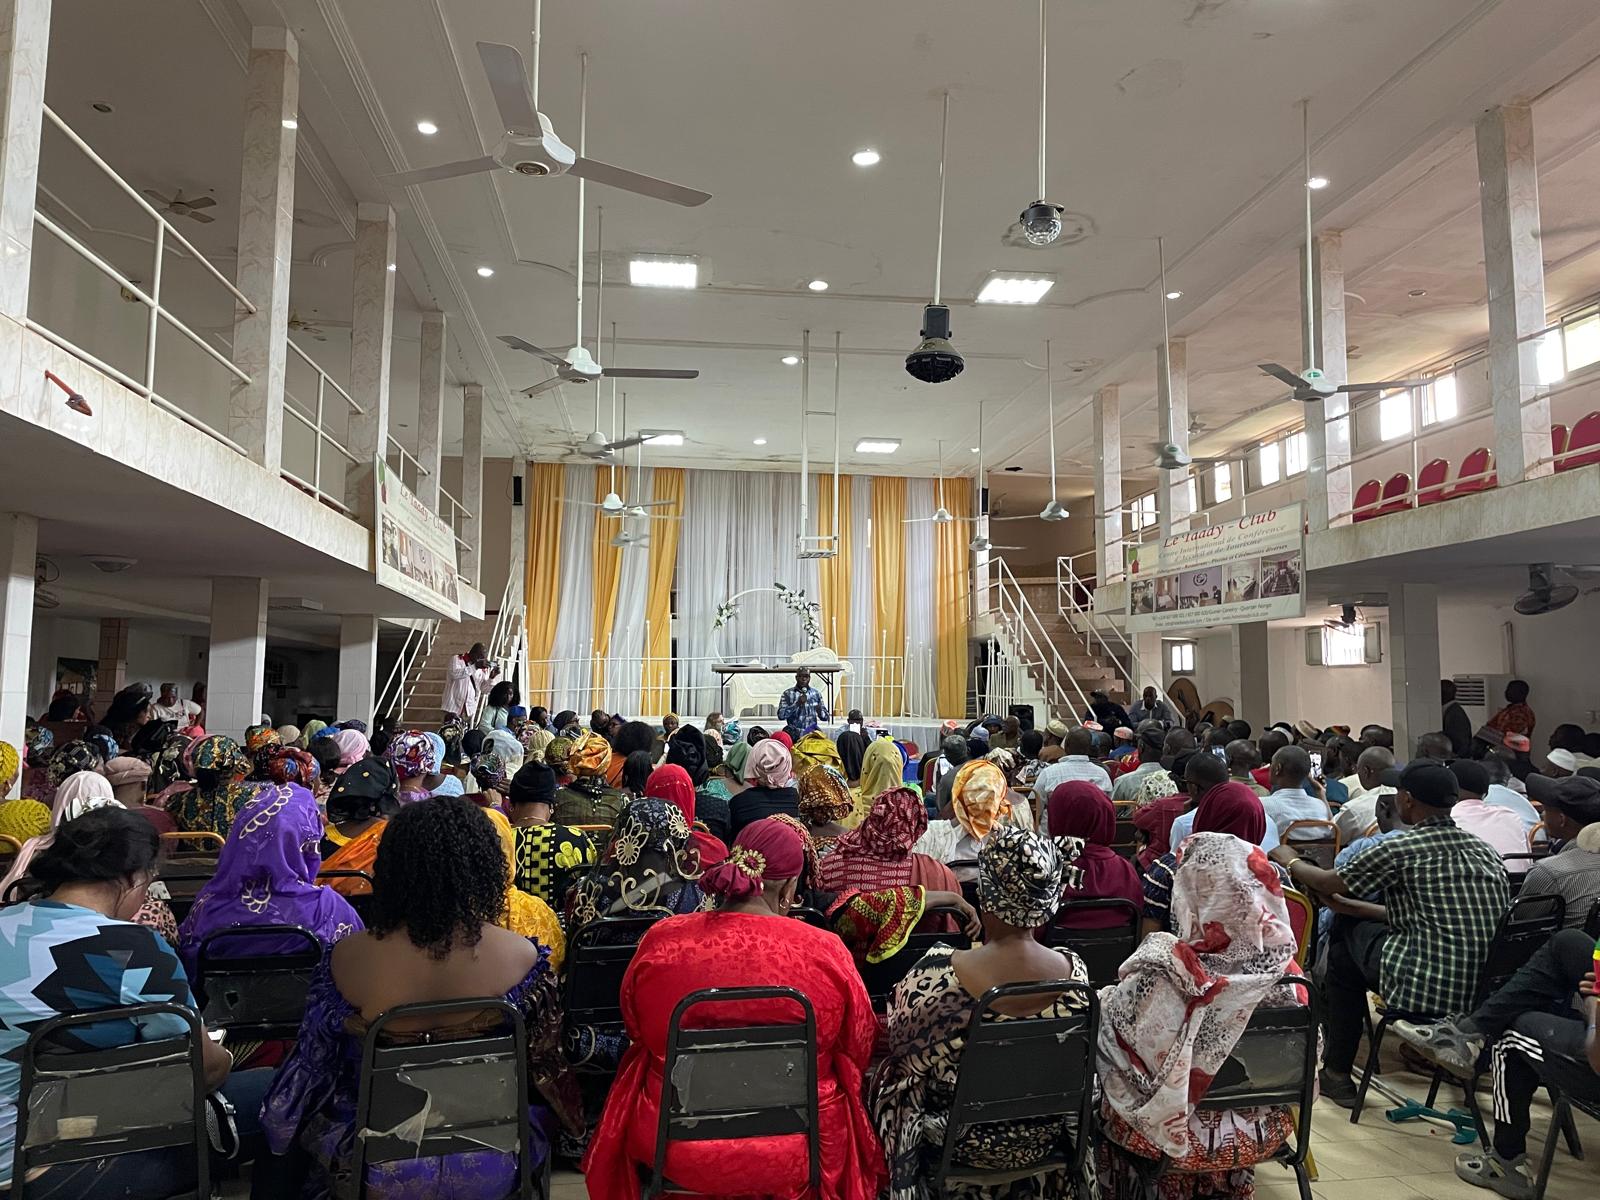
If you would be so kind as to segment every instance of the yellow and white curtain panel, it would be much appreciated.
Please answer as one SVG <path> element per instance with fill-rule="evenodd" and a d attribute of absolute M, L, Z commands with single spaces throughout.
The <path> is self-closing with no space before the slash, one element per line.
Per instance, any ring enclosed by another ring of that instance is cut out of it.
<path fill-rule="evenodd" d="M 809 534 L 839 534 L 839 555 L 830 559 L 798 559 L 795 546 L 802 532 L 799 475 L 652 468 L 628 474 L 624 496 L 661 502 L 648 519 L 612 519 L 595 506 L 612 487 L 610 468 L 540 462 L 531 468 L 527 590 L 531 701 L 582 711 L 593 709 L 657 716 L 674 708 L 697 716 L 720 706 L 713 662 L 784 659 L 806 646 L 802 620 L 770 590 L 778 583 L 820 605 L 821 643 L 852 664 L 854 672 L 838 699 L 842 708 L 861 707 L 872 717 L 961 715 L 966 706 L 970 572 L 966 522 L 905 524 L 905 517 L 930 517 L 936 504 L 934 480 L 843 475 L 838 482 L 837 511 L 831 475 L 809 479 Z M 946 481 L 942 503 L 957 517 L 972 514 L 972 495 L 967 481 Z M 719 606 L 751 589 L 722 628 L 713 628 Z M 638 545 L 612 545 L 624 528 L 643 539 Z"/>

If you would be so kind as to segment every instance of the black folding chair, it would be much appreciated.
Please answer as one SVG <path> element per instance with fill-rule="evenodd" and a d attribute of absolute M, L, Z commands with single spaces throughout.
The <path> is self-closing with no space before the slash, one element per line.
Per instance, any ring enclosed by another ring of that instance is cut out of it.
<path fill-rule="evenodd" d="M 992 987 L 981 997 L 969 1021 L 937 1171 L 930 1185 L 934 1194 L 943 1195 L 954 1186 L 1001 1187 L 1023 1180 L 1062 1171 L 1071 1181 L 1073 1193 L 1086 1198 L 1094 1193 L 1088 1157 L 1093 1129 L 1095 1061 L 1099 1013 L 1097 997 L 1091 987 L 1063 979 Z M 959 1161 L 962 1139 L 970 1129 L 986 1125 L 1006 1126 L 1047 1117 L 1062 1117 L 1062 1134 L 1046 1156 L 1034 1163 L 1003 1170 L 977 1168 Z M 1080 999 L 1082 1007 L 1066 1016 L 1037 1015 L 1000 1019 L 996 1004 L 1021 997 L 1052 998 L 1063 995 Z"/>
<path fill-rule="evenodd" d="M 653 1167 L 643 1189 L 645 1200 L 685 1189 L 668 1179 L 665 1172 L 670 1141 L 738 1140 L 803 1134 L 807 1142 L 810 1195 L 821 1195 L 821 1177 L 815 1012 L 809 1000 L 800 992 L 787 986 L 697 989 L 676 1005 L 669 1024 Z M 801 1020 L 721 1028 L 684 1028 L 684 1018 L 693 1007 L 776 999 L 793 1000 Z"/>
<path fill-rule="evenodd" d="M 166 886 L 169 894 L 168 904 L 176 921 L 180 924 L 185 920 L 192 909 L 200 891 L 214 878 L 215 870 L 191 869 L 177 870 L 162 869 L 158 881 Z"/>
<path fill-rule="evenodd" d="M 792 906 L 788 915 L 794 919 L 800 920 L 818 929 L 832 931 L 832 927 L 828 921 L 826 915 L 816 908 L 800 905 Z"/>
<path fill-rule="evenodd" d="M 1139 844 L 1139 831 L 1131 816 L 1126 818 L 1119 816 L 1115 823 L 1114 832 L 1111 848 L 1128 859 L 1136 856 Z"/>
<path fill-rule="evenodd" d="M 347 1168 L 336 1175 L 337 1194 L 344 1200 L 365 1200 L 367 1168 L 387 1163 L 491 1150 L 515 1155 L 518 1166 L 517 1200 L 533 1200 L 537 1191 L 548 1200 L 548 1154 L 537 1189 L 529 1146 L 532 1130 L 528 1102 L 527 1035 L 521 1012 L 500 997 L 398 1005 L 380 1015 L 368 1029 L 363 1045 L 355 1120 L 354 1152 Z M 503 1030 L 450 1039 L 448 1030 L 433 1030 L 422 1041 L 398 1040 L 389 1030 L 397 1021 L 498 1011 L 504 1017 Z"/>
<path fill-rule="evenodd" d="M 578 1027 L 619 1025 L 623 1023 L 620 1001 L 622 982 L 636 952 L 639 942 L 656 920 L 649 917 L 605 917 L 582 925 L 568 942 L 562 1010 L 565 1029 L 570 1030 Z"/>
<path fill-rule="evenodd" d="M 1583 927 L 1586 934 L 1600 941 L 1600 898 L 1597 898 L 1588 911 Z"/>
<path fill-rule="evenodd" d="M 895 987 L 925 954 L 936 945 L 949 945 L 957 949 L 968 949 L 971 944 L 970 936 L 963 932 L 950 933 L 912 933 L 899 951 L 878 963 L 871 963 L 861 959 L 858 963 L 859 970 L 874 1009 L 885 1009 Z M 955 910 L 947 908 L 928 908 L 923 915 L 955 914 Z"/>
<path fill-rule="evenodd" d="M 1045 945 L 1072 950 L 1084 962 L 1091 984 L 1098 987 L 1116 982 L 1120 967 L 1139 945 L 1139 909 L 1125 897 L 1067 901 L 1062 904 L 1054 922 L 1042 931 Z M 1074 914 L 1095 911 L 1115 911 L 1126 918 L 1122 924 L 1104 928 L 1087 929 L 1071 928 L 1064 925 L 1064 919 Z"/>
<path fill-rule="evenodd" d="M 1542 1200 L 1546 1190 L 1559 1133 L 1565 1134 L 1574 1157 L 1581 1157 L 1571 1110 L 1576 1109 L 1592 1119 L 1600 1122 L 1600 1081 L 1588 1062 L 1546 1051 L 1539 1069 L 1541 1078 L 1550 1092 L 1555 1104 L 1536 1182 L 1535 1200 Z"/>
<path fill-rule="evenodd" d="M 1528 961 L 1532 954 L 1564 924 L 1565 900 L 1554 894 L 1515 898 L 1502 918 L 1481 969 L 1472 1009 L 1497 989 Z M 1403 1019 L 1418 1024 L 1433 1023 L 1448 1014 L 1416 1014 L 1385 1006 L 1376 1025 L 1369 1028 L 1369 1055 L 1359 1083 L 1350 1121 L 1358 1124 L 1371 1082 L 1377 1075 L 1382 1042 L 1390 1024 Z M 1436 1067 L 1426 1103 L 1432 1107 L 1443 1079 L 1451 1077 L 1442 1067 Z M 1481 1132 L 1483 1124 L 1477 1109 L 1474 1087 L 1463 1083 L 1467 1105 Z"/>
<path fill-rule="evenodd" d="M 196 955 L 196 999 L 207 1027 L 226 1030 L 235 1039 L 262 1040 L 290 1039 L 297 1035 L 304 1014 L 311 977 L 322 959 L 323 947 L 316 935 L 300 926 L 272 925 L 264 926 L 237 926 L 212 932 L 202 939 Z M 298 948 L 266 954 L 259 952 L 259 942 L 298 942 Z M 246 946 L 252 940 L 258 943 L 257 953 L 250 953 Z"/>
<path fill-rule="evenodd" d="M 368 872 L 351 869 L 329 869 L 319 871 L 315 883 L 325 885 L 334 880 L 349 879 L 364 881 L 367 886 L 367 891 L 351 895 L 340 892 L 364 923 L 368 921 L 372 904 L 374 879 Z"/>
<path fill-rule="evenodd" d="M 201 1021 L 191 1009 L 168 1003 L 154 1003 L 76 1013 L 46 1020 L 32 1031 L 22 1053 L 10 1200 L 24 1200 L 29 1194 L 28 1177 L 32 1170 L 170 1148 L 193 1151 L 195 1181 L 173 1179 L 174 1196 L 210 1196 L 209 1147 L 204 1118 L 206 1090 L 203 1066 Z M 98 1049 L 83 1038 L 87 1026 L 145 1021 L 158 1016 L 175 1018 L 185 1026 L 181 1036 Z"/>
<path fill-rule="evenodd" d="M 950 861 L 945 864 L 952 872 L 965 871 L 972 873 L 972 878 L 963 879 L 958 875 L 961 893 L 964 899 L 976 909 L 979 905 L 978 890 L 976 876 L 979 862 L 975 859 L 961 859 Z"/>
<path fill-rule="evenodd" d="M 1308 999 L 1305 1005 L 1258 1006 L 1230 1055 L 1214 1077 L 1204 1097 L 1195 1103 L 1195 1110 L 1222 1110 L 1289 1105 L 1296 1109 L 1295 1135 L 1267 1160 L 1277 1162 L 1293 1170 L 1301 1200 L 1313 1200 L 1307 1166 L 1318 1057 L 1318 1007 L 1316 994 L 1306 977 L 1285 974 L 1279 985 L 1295 984 Z M 1125 1155 L 1142 1177 L 1147 1200 L 1156 1200 L 1158 1179 L 1164 1174 L 1183 1173 L 1168 1159 L 1154 1160 Z"/>

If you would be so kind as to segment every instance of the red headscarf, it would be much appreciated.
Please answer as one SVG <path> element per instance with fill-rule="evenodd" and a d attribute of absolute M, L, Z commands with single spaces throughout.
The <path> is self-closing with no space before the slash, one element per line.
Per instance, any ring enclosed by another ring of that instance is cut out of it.
<path fill-rule="evenodd" d="M 1259 796 L 1248 786 L 1240 782 L 1229 781 L 1216 786 L 1205 793 L 1196 809 L 1192 830 L 1194 834 L 1209 832 L 1228 833 L 1254 845 L 1259 845 L 1265 835 L 1267 818 Z"/>
<path fill-rule="evenodd" d="M 771 735 L 771 739 L 782 743 L 786 749 L 792 751 L 794 743 L 792 737 L 785 731 L 781 730 Z"/>
<path fill-rule="evenodd" d="M 696 812 L 696 792 L 686 769 L 676 764 L 666 764 L 655 769 L 647 779 L 645 797 L 662 800 L 675 806 L 682 812 L 687 823 L 691 826 L 690 843 L 699 853 L 699 862 L 708 865 L 720 863 L 729 856 L 728 846 L 708 832 L 693 829 Z"/>
<path fill-rule="evenodd" d="M 1081 838 L 1084 844 L 1075 864 L 1083 872 L 1080 886 L 1064 888 L 1062 900 L 1126 899 L 1142 910 L 1143 893 L 1138 874 L 1131 862 L 1110 848 L 1116 833 L 1116 812 L 1114 804 L 1097 785 L 1084 781 L 1068 781 L 1054 788 L 1048 800 L 1048 828 L 1052 837 Z M 1074 928 L 1110 928 L 1124 923 L 1121 914 L 1109 910 L 1067 915 L 1059 923 Z"/>
<path fill-rule="evenodd" d="M 766 882 L 800 878 L 806 863 L 805 848 L 806 838 L 796 823 L 769 817 L 746 825 L 738 835 L 733 849 L 722 862 L 706 871 L 699 882 L 704 890 L 725 900 L 739 901 L 759 892 Z"/>
<path fill-rule="evenodd" d="M 922 799 L 908 789 L 899 786 L 880 793 L 860 826 L 838 837 L 832 853 L 820 860 L 818 886 L 825 891 L 840 891 L 851 887 L 869 891 L 926 881 L 918 877 L 919 855 L 912 855 L 912 847 L 927 829 L 927 813 Z M 937 873 L 940 879 L 949 873 L 941 864 Z M 955 890 L 938 884 L 940 890 Z"/>

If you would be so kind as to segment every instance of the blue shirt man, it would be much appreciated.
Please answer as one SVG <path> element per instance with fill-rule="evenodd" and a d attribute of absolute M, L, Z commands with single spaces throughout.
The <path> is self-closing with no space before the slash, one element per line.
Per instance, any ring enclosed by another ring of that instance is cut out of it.
<path fill-rule="evenodd" d="M 777 715 L 784 723 L 797 729 L 803 734 L 809 732 L 832 716 L 819 692 L 810 686 L 810 672 L 803 668 L 795 674 L 795 686 L 784 692 L 777 707 Z"/>

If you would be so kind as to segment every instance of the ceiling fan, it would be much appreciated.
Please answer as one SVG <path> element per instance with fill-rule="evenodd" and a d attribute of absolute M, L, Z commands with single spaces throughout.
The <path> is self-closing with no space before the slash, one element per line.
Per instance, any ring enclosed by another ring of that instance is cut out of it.
<path fill-rule="evenodd" d="M 306 334 L 314 340 L 323 341 L 327 340 L 324 329 L 316 323 L 302 318 L 292 310 L 287 323 L 288 330 Z"/>
<path fill-rule="evenodd" d="M 1260 363 L 1257 369 L 1291 387 L 1293 400 L 1303 403 L 1319 402 L 1341 393 L 1348 394 L 1407 389 L 1427 385 L 1429 379 L 1335 384 L 1327 378 L 1318 365 L 1318 349 L 1315 332 L 1313 196 L 1309 123 L 1309 99 L 1302 101 L 1305 262 L 1303 268 L 1305 291 L 1303 302 L 1305 323 L 1304 338 L 1308 359 L 1306 369 L 1298 374 L 1279 363 Z"/>
<path fill-rule="evenodd" d="M 980 534 L 972 539 L 968 545 L 969 550 L 979 553 L 1008 550 L 1022 550 L 1024 547 L 997 545 L 992 543 L 987 536 Z"/>
<path fill-rule="evenodd" d="M 1347 631 L 1361 623 L 1361 614 L 1357 606 L 1352 604 L 1342 604 L 1339 618 L 1323 620 L 1323 624 L 1326 628 L 1340 632 Z"/>
<path fill-rule="evenodd" d="M 143 194 L 158 205 L 160 211 L 171 216 L 186 217 L 200 223 L 212 223 L 216 218 L 203 210 L 216 206 L 216 200 L 207 194 L 190 199 L 185 199 L 180 188 L 169 198 L 152 189 L 143 189 Z"/>
<path fill-rule="evenodd" d="M 709 193 L 658 179 L 584 157 L 580 118 L 580 145 L 577 154 L 555 134 L 550 120 L 538 108 L 539 55 L 542 26 L 542 2 L 535 0 L 533 33 L 533 71 L 530 82 L 521 54 L 512 46 L 490 42 L 477 42 L 478 53 L 505 132 L 490 155 L 391 175 L 388 182 L 403 186 L 502 170 L 533 177 L 569 175 L 684 206 L 699 206 L 711 198 Z"/>
<path fill-rule="evenodd" d="M 1057 472 L 1053 394 L 1053 380 L 1051 376 L 1051 341 L 1047 339 L 1045 345 L 1045 366 L 1049 454 L 1051 474 L 1051 498 L 1039 513 L 1018 516 L 994 517 L 993 520 L 1015 520 L 1036 518 L 1048 522 L 1059 522 L 1067 519 L 1070 515 L 1068 510 L 1058 497 Z M 1041 25 L 1043 21 L 1043 8 L 1041 3 Z"/>
<path fill-rule="evenodd" d="M 956 518 L 944 505 L 942 495 L 943 478 L 942 473 L 943 453 L 942 440 L 937 443 L 939 450 L 939 463 L 936 475 L 936 507 L 934 513 L 928 517 L 909 518 L 903 519 L 903 523 L 911 524 L 920 523 L 949 524 L 957 522 L 975 523 L 979 519 L 975 517 Z M 981 456 L 980 458 L 980 475 L 981 473 Z"/>
<path fill-rule="evenodd" d="M 1158 456 L 1155 465 L 1160 470 L 1183 470 L 1194 466 L 1211 467 L 1245 461 L 1246 456 L 1220 457 L 1207 457 L 1195 458 L 1190 456 L 1187 451 L 1172 442 L 1155 442 L 1149 444 Z"/>
<path fill-rule="evenodd" d="M 1554 565 L 1549 563 L 1529 565 L 1529 590 L 1514 602 L 1513 608 L 1520 615 L 1541 615 L 1559 610 L 1572 603 L 1579 596 L 1579 588 L 1570 584 L 1557 584 L 1553 583 Z"/>
<path fill-rule="evenodd" d="M 576 296 L 577 303 L 576 340 L 563 356 L 513 335 L 500 335 L 499 340 L 508 347 L 543 359 L 556 369 L 552 376 L 522 391 L 524 395 L 531 397 L 565 383 L 592 383 L 601 378 L 673 379 L 688 380 L 698 378 L 698 370 L 601 367 L 583 344 L 584 284 L 584 241 L 585 191 L 581 178 L 578 198 Z M 603 208 L 597 213 L 597 349 L 604 299 L 603 214 Z M 581 110 L 586 113 L 587 73 L 587 56 L 584 57 Z M 615 332 L 613 327 L 612 349 L 615 356 Z"/>

